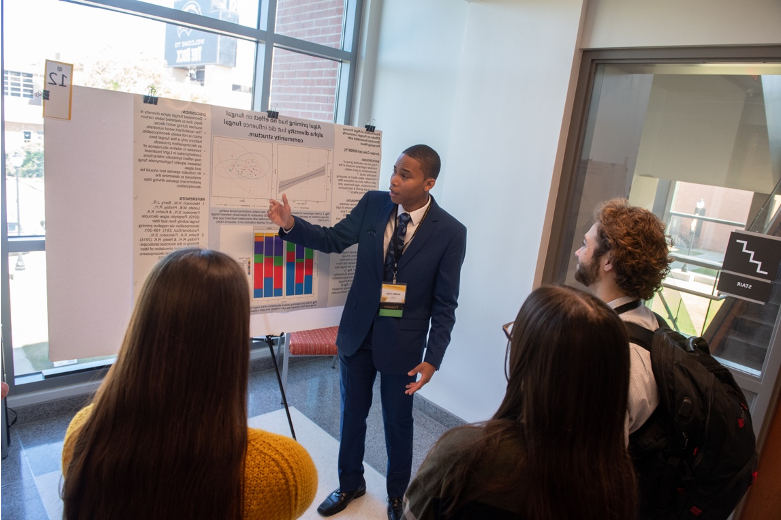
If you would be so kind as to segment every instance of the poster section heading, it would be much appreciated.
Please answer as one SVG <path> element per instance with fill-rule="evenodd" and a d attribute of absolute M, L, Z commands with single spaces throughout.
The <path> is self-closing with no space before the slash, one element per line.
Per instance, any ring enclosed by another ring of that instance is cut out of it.
<path fill-rule="evenodd" d="M 366 191 L 377 189 L 381 159 L 381 132 L 370 133 L 358 128 L 288 117 L 269 119 L 266 114 L 160 98 L 157 105 L 143 104 L 141 96 L 136 96 L 134 116 L 134 281 L 135 295 L 156 262 L 171 251 L 184 247 L 197 246 L 221 250 L 237 260 L 247 275 L 253 314 L 343 305 L 354 273 L 356 248 L 351 248 L 340 255 L 328 255 L 284 241 L 277 236 L 278 229 L 266 216 L 270 201 L 286 195 L 294 214 L 324 227 L 336 224 L 351 210 Z"/>
<path fill-rule="evenodd" d="M 281 142 L 304 144 L 304 139 L 310 137 L 322 140 L 325 136 L 322 126 L 334 127 L 326 123 L 290 118 L 270 118 L 265 114 L 261 113 L 237 111 L 226 108 L 222 124 L 227 128 L 238 129 L 245 133 L 245 137 Z"/>

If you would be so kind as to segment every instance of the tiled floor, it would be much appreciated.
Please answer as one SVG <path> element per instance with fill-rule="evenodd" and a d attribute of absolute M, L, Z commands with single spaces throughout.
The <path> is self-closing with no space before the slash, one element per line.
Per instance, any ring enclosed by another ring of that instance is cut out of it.
<path fill-rule="evenodd" d="M 11 443 L 8 456 L 2 462 L 2 520 L 24 519 L 32 520 L 56 518 L 56 511 L 60 511 L 59 498 L 56 494 L 61 477 L 60 458 L 64 433 L 79 404 L 57 411 L 41 419 L 29 420 L 21 413 L 18 423 L 11 428 Z M 331 358 L 312 358 L 291 365 L 288 382 L 288 402 L 334 438 L 339 438 L 339 382 L 338 369 L 331 369 Z M 415 438 L 413 472 L 417 469 L 431 446 L 446 430 L 461 423 L 458 419 L 444 412 L 420 397 L 415 398 Z M 273 368 L 250 373 L 248 417 L 261 415 L 281 408 L 281 395 Z M 386 471 L 386 458 L 380 406 L 378 380 L 375 385 L 374 404 L 369 417 L 365 461 L 383 475 Z"/>

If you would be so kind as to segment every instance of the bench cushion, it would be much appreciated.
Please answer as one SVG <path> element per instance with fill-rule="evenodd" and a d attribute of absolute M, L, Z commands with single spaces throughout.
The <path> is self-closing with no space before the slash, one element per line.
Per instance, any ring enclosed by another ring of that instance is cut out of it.
<path fill-rule="evenodd" d="M 291 355 L 316 356 L 328 356 L 337 355 L 336 339 L 338 330 L 338 326 L 324 328 L 307 330 L 290 333 L 290 343 L 288 347 Z"/>

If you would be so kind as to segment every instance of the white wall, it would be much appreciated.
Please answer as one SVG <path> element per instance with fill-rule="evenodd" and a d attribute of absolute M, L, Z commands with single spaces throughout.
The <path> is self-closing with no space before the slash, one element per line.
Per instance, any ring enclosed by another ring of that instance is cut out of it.
<path fill-rule="evenodd" d="M 414 142 L 426 142 L 443 156 L 443 172 L 433 192 L 442 205 L 469 228 L 467 257 L 462 274 L 462 289 L 453 340 L 440 370 L 420 394 L 468 421 L 487 419 L 496 409 L 506 389 L 503 368 L 506 341 L 499 327 L 513 319 L 524 299 L 539 280 L 547 244 L 582 48 L 696 45 L 781 44 L 781 3 L 776 0 L 749 0 L 738 2 L 702 0 L 642 2 L 619 0 L 491 0 L 470 3 L 453 0 L 371 0 L 381 7 L 374 90 L 359 99 L 361 121 L 372 116 L 384 134 L 384 156 L 380 187 L 387 185 L 390 167 L 401 149 Z"/>
<path fill-rule="evenodd" d="M 437 384 L 425 389 L 424 396 L 469 421 L 486 419 L 492 415 L 504 395 L 506 384 L 503 371 L 506 341 L 500 325 L 514 319 L 521 304 L 533 287 L 540 245 L 568 99 L 573 66 L 579 62 L 578 40 L 583 4 L 582 0 L 505 1 L 470 4 L 450 135 L 448 180 L 444 189 L 443 201 L 469 228 L 467 259 L 464 266 L 457 326 Z"/>
<path fill-rule="evenodd" d="M 377 49 L 373 80 L 368 81 L 364 74 L 363 83 L 373 83 L 373 92 L 363 88 L 357 100 L 356 124 L 363 125 L 367 120 L 374 119 L 378 130 L 383 131 L 383 151 L 380 189 L 388 188 L 391 169 L 399 153 L 410 145 L 421 143 L 428 144 L 440 153 L 443 160 L 443 171 L 447 169 L 447 144 L 451 120 L 454 116 L 452 105 L 468 4 L 462 0 L 370 0 L 366 15 L 369 27 L 374 28 L 377 41 L 364 42 L 369 61 L 375 45 Z M 440 184 L 434 188 L 433 194 L 438 200 L 441 189 Z M 367 72 L 371 65 L 367 62 L 363 69 Z"/>
<path fill-rule="evenodd" d="M 761 45 L 781 43 L 781 0 L 659 0 L 651 1 L 629 0 L 589 0 L 582 42 L 582 48 L 617 48 L 626 47 L 740 45 Z"/>
<path fill-rule="evenodd" d="M 572 73 L 581 19 L 582 0 L 492 0 L 472 4 L 459 0 L 383 1 L 383 5 L 372 116 L 384 133 L 383 172 L 379 186 L 384 187 L 396 154 L 409 144 L 423 141 L 438 150 L 443 158 L 443 170 L 433 194 L 442 205 L 468 227 L 468 245 L 455 331 L 441 370 L 420 394 L 468 421 L 488 419 L 498 407 L 506 387 L 503 370 L 506 342 L 500 325 L 513 320 L 521 304 L 532 288 Z"/>

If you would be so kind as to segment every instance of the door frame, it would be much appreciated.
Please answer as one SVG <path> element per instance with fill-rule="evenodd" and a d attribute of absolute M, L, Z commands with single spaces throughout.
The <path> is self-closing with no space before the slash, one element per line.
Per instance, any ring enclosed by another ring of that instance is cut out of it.
<path fill-rule="evenodd" d="M 671 48 L 583 49 L 562 166 L 562 170 L 551 222 L 551 233 L 544 261 L 541 282 L 545 284 L 562 284 L 568 268 L 563 253 L 570 249 L 571 243 L 565 243 L 568 223 L 579 202 L 574 200 L 578 180 L 579 160 L 582 154 L 587 133 L 587 121 L 592 95 L 595 89 L 597 67 L 602 64 L 719 63 L 781 62 L 781 45 L 768 46 L 683 47 Z M 731 370 L 740 386 L 757 394 L 752 406 L 752 416 L 758 441 L 757 445 L 760 452 L 765 440 L 766 432 L 772 420 L 772 414 L 781 392 L 781 335 L 779 331 L 781 311 L 775 324 L 768 346 L 768 351 L 764 369 L 759 377 L 754 377 L 742 372 Z"/>

